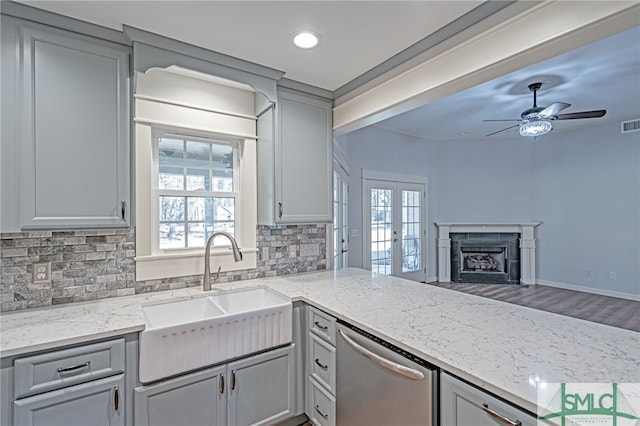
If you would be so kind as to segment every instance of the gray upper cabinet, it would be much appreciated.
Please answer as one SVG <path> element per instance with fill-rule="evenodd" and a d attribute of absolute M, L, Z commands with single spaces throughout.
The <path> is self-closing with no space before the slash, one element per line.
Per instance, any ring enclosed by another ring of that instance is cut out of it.
<path fill-rule="evenodd" d="M 278 102 L 276 108 L 261 115 L 258 120 L 258 203 L 259 207 L 258 220 L 261 224 L 311 223 L 332 222 L 331 178 L 332 162 L 332 102 L 326 99 L 278 87 Z"/>
<path fill-rule="evenodd" d="M 95 227 L 128 227 L 130 220 L 130 94 L 129 47 L 18 20 L 16 42 L 18 65 L 15 84 L 16 102 L 19 107 L 16 135 L 19 188 L 19 220 L 21 229 L 59 229 Z"/>

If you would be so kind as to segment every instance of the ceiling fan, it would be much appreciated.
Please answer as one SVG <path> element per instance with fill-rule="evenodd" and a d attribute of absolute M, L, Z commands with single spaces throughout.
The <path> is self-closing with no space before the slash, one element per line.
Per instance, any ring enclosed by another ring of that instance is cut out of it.
<path fill-rule="evenodd" d="M 485 121 L 516 121 L 520 123 L 489 134 L 485 136 L 487 137 L 519 126 L 519 133 L 523 136 L 530 136 L 535 138 L 545 134 L 554 129 L 550 121 L 559 120 L 594 118 L 601 117 L 606 114 L 606 110 L 585 111 L 572 113 L 558 114 L 561 111 L 571 106 L 571 104 L 560 102 L 553 103 L 547 107 L 541 107 L 537 106 L 537 92 L 542 86 L 541 81 L 528 85 L 529 90 L 533 93 L 533 106 L 522 112 L 520 119 L 492 120 L 482 120 Z"/>

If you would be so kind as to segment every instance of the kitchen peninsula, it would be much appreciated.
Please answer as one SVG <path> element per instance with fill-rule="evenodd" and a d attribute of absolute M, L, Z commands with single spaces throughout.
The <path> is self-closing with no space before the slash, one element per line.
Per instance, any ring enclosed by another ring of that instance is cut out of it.
<path fill-rule="evenodd" d="M 377 276 L 359 269 L 347 269 L 339 271 L 302 274 L 216 285 L 212 291 L 252 287 L 264 285 L 296 301 L 302 301 L 378 336 L 489 392 L 531 412 L 536 413 L 536 387 L 530 383 L 534 376 L 547 383 L 568 382 L 640 382 L 640 333 L 625 330 L 439 288 L 388 276 Z M 179 290 L 137 295 L 69 305 L 2 314 L 1 357 L 5 358 L 85 342 L 142 331 L 144 327 L 141 306 L 145 302 L 206 295 L 199 287 Z"/>

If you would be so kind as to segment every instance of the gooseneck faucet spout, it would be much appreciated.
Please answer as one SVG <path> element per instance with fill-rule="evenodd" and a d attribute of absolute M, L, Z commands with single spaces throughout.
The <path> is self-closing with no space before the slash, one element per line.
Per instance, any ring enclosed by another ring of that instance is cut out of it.
<path fill-rule="evenodd" d="M 205 252 L 205 266 L 203 282 L 203 290 L 207 291 L 211 290 L 210 275 L 210 249 L 214 239 L 218 236 L 223 236 L 230 240 L 234 258 L 234 261 L 237 262 L 241 261 L 243 257 L 241 252 L 234 237 L 230 234 L 222 231 L 218 231 L 213 233 L 209 238 L 206 245 Z"/>

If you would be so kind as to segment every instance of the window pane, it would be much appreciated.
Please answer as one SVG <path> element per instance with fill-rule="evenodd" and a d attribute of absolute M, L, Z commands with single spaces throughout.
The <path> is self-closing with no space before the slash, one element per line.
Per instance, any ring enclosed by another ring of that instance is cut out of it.
<path fill-rule="evenodd" d="M 233 170 L 234 166 L 233 147 L 229 145 L 215 144 L 211 144 L 213 163 L 212 172 L 213 178 L 212 187 L 213 185 L 212 191 L 220 191 L 229 192 L 233 191 Z"/>
<path fill-rule="evenodd" d="M 186 185 L 186 189 L 190 191 L 211 191 L 210 185 L 209 170 L 207 169 L 199 169 L 187 168 Z"/>
<path fill-rule="evenodd" d="M 159 169 L 159 189 L 184 190 L 184 182 L 183 169 L 181 168 L 161 166 Z"/>
<path fill-rule="evenodd" d="M 205 243 L 206 243 L 204 230 L 205 230 L 205 223 L 196 223 L 194 224 L 188 224 L 188 247 L 204 247 Z"/>
<path fill-rule="evenodd" d="M 234 222 L 235 220 L 234 207 L 235 209 L 234 202 L 235 202 L 234 198 L 215 198 L 213 203 L 214 209 L 214 222 Z"/>
<path fill-rule="evenodd" d="M 207 197 L 188 197 L 188 221 L 199 221 L 201 222 L 206 220 L 207 205 L 210 205 L 210 199 Z M 209 203 L 206 202 L 209 201 Z"/>
<path fill-rule="evenodd" d="M 184 248 L 185 244 L 184 225 L 180 223 L 164 223 L 160 225 L 160 234 L 159 245 L 161 249 Z"/>
<path fill-rule="evenodd" d="M 211 144 L 203 142 L 187 141 L 186 144 L 186 160 L 185 164 L 188 166 L 194 166 L 209 167 L 210 165 L 209 161 Z"/>
<path fill-rule="evenodd" d="M 183 165 L 184 149 L 184 141 L 175 139 L 163 138 L 159 138 L 159 162 L 161 165 L 166 164 Z"/>
<path fill-rule="evenodd" d="M 160 221 L 180 221 L 184 220 L 185 214 L 185 210 L 184 197 L 176 197 L 160 196 L 160 207 L 159 211 L 160 215 Z"/>

